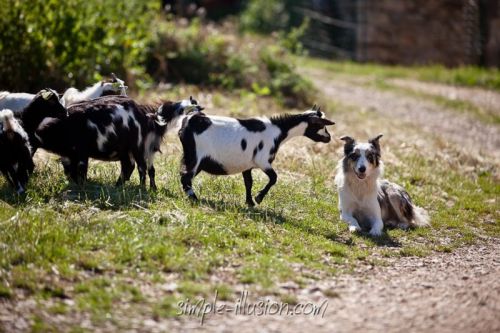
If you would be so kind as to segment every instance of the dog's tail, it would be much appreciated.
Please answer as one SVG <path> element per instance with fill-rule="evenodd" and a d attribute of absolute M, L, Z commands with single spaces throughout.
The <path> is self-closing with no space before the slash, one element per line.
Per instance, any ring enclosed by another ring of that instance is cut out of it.
<path fill-rule="evenodd" d="M 418 227 L 425 227 L 430 225 L 430 221 L 428 212 L 424 209 L 415 205 L 413 205 L 413 226 Z"/>

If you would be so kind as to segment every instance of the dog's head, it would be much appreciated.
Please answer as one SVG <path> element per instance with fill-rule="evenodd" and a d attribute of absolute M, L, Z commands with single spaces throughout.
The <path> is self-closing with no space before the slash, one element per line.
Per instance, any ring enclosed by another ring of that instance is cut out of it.
<path fill-rule="evenodd" d="M 344 172 L 354 172 L 358 179 L 362 180 L 370 176 L 380 165 L 381 151 L 379 141 L 383 134 L 380 134 L 366 142 L 357 143 L 355 139 L 349 136 L 344 136 L 339 138 L 345 142 L 344 147 L 344 155 L 343 166 Z"/>

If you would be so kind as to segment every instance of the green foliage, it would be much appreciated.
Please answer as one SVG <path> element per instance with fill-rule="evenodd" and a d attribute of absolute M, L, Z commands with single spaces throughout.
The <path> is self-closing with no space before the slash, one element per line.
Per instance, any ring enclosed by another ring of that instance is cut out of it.
<path fill-rule="evenodd" d="M 172 21 L 161 22 L 157 27 L 156 34 L 151 43 L 146 63 L 147 72 L 157 81 L 183 82 L 192 84 L 233 89 L 247 89 L 261 96 L 270 95 L 275 96 L 286 105 L 291 107 L 304 106 L 310 104 L 314 90 L 311 85 L 296 72 L 289 55 L 289 51 L 282 47 L 260 45 L 256 48 L 255 41 L 250 41 L 245 38 L 223 33 L 213 26 L 202 26 L 198 19 L 188 24 Z M 290 47 L 298 51 L 300 47 L 297 41 L 292 41 L 295 37 L 291 35 L 289 43 Z"/>
<path fill-rule="evenodd" d="M 304 46 L 300 40 L 304 35 L 310 24 L 310 19 L 306 18 L 299 27 L 293 27 L 288 33 L 281 31 L 279 39 L 282 46 L 294 54 L 301 55 L 305 53 Z"/>
<path fill-rule="evenodd" d="M 288 27 L 290 19 L 289 12 L 287 9 L 287 1 L 281 0 L 251 0 L 242 14 L 240 23 L 243 30 L 251 31 L 261 33 L 269 33 L 275 31 L 282 30 Z"/>
<path fill-rule="evenodd" d="M 91 82 L 100 77 L 100 73 L 108 73 L 113 71 L 123 77 L 127 74 L 140 76 L 144 73 L 140 65 L 145 55 L 150 25 L 159 7 L 159 1 L 150 1 L 132 0 L 128 1 L 70 0 L 66 1 L 52 0 L 34 0 L 30 1 L 6 0 L 0 7 L 0 84 L 3 88 L 26 91 L 34 91 L 47 86 L 62 88 L 72 85 L 82 86 Z"/>
<path fill-rule="evenodd" d="M 260 55 L 260 60 L 262 61 L 270 75 L 270 85 L 271 93 L 281 99 L 285 105 L 293 106 L 299 104 L 308 104 L 309 98 L 314 91 L 312 84 L 297 73 L 296 72 L 290 62 L 286 61 L 287 57 L 286 51 L 282 48 L 274 46 L 270 46 L 263 49 Z"/>

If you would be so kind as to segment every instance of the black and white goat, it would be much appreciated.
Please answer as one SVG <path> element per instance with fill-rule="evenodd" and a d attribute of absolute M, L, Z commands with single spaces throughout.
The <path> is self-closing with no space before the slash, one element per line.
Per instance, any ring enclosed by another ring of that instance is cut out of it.
<path fill-rule="evenodd" d="M 112 72 L 111 78 L 106 80 L 100 81 L 80 92 L 75 88 L 70 88 L 66 90 L 61 99 L 63 105 L 68 106 L 74 103 L 86 100 L 88 100 L 108 95 L 126 95 L 126 91 L 127 87 L 122 80 L 118 79 Z M 0 94 L 0 109 L 9 109 L 16 112 L 23 110 L 33 99 L 37 95 L 29 93 L 13 93 L 6 91 L 2 91 Z"/>
<path fill-rule="evenodd" d="M 167 131 L 177 126 L 183 114 L 194 109 L 203 109 L 189 100 L 177 102 L 167 102 L 157 106 L 139 104 L 125 96 L 106 96 L 94 100 L 77 103 L 68 108 L 68 117 L 64 119 L 53 119 L 42 124 L 35 133 L 41 147 L 61 156 L 66 175 L 79 184 L 86 179 L 89 158 L 107 161 L 121 161 L 121 174 L 117 182 L 117 186 L 129 180 L 137 162 L 141 186 L 145 186 L 146 170 L 149 175 L 151 188 L 155 189 L 155 171 L 153 163 L 155 153 L 159 151 L 161 141 Z"/>
<path fill-rule="evenodd" d="M 277 174 L 271 166 L 281 144 L 296 136 L 305 136 L 317 142 L 328 143 L 332 138 L 325 127 L 335 123 L 325 118 L 325 114 L 314 106 L 312 109 L 299 114 L 290 114 L 280 115 L 269 118 L 236 119 L 228 117 L 208 116 L 200 112 L 196 112 L 185 117 L 179 135 L 183 148 L 183 158 L 181 168 L 181 181 L 183 189 L 190 198 L 196 200 L 197 198 L 192 188 L 192 179 L 201 171 L 216 175 L 226 175 L 242 173 L 246 189 L 246 202 L 250 207 L 255 205 L 252 197 L 252 180 L 251 169 L 260 168 L 269 178 L 269 182 L 258 194 L 254 199 L 259 204 L 277 180 Z"/>
<path fill-rule="evenodd" d="M 0 170 L 4 175 L 10 184 L 18 194 L 24 194 L 28 180 L 34 168 L 28 136 L 20 124 L 15 118 L 12 110 L 1 110 L 0 115 Z"/>
<path fill-rule="evenodd" d="M 57 93 L 53 90 L 46 88 L 37 93 L 27 106 L 23 110 L 14 112 L 15 117 L 20 120 L 24 129 L 28 135 L 32 149 L 32 155 L 35 153 L 38 147 L 37 141 L 35 134 L 36 129 L 45 121 L 55 118 L 63 118 L 67 117 L 67 110 L 61 103 Z"/>
<path fill-rule="evenodd" d="M 89 100 L 104 96 L 113 95 L 119 95 L 126 96 L 126 91 L 127 87 L 124 83 L 124 81 L 117 78 L 113 72 L 110 79 L 98 82 L 93 85 L 82 91 L 79 91 L 75 88 L 70 88 L 66 90 L 61 99 L 63 104 L 67 107 L 78 102 Z"/>

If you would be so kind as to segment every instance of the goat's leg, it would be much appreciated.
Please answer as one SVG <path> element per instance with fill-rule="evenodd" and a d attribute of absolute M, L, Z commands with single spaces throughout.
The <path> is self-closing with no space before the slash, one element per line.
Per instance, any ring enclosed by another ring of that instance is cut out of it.
<path fill-rule="evenodd" d="M 157 190 L 157 187 L 155 181 L 155 169 L 154 165 L 150 165 L 148 169 L 148 174 L 150 182 L 150 188 L 155 191 Z"/>
<path fill-rule="evenodd" d="M 79 159 L 77 164 L 76 167 L 76 181 L 78 184 L 82 184 L 86 181 L 87 177 L 88 167 L 88 158 L 82 158 L 80 159 Z"/>
<path fill-rule="evenodd" d="M 120 159 L 121 167 L 121 173 L 116 183 L 116 186 L 122 186 L 126 181 L 130 180 L 131 175 L 135 167 L 135 161 L 132 157 L 127 155 L 127 156 Z"/>
<path fill-rule="evenodd" d="M 13 167 L 14 166 L 9 165 L 7 168 L 7 173 L 6 171 L 7 178 L 9 182 L 16 192 L 18 195 L 24 194 L 25 190 L 19 180 L 18 175 L 16 171 Z"/>
<path fill-rule="evenodd" d="M 192 180 L 195 176 L 196 175 L 194 171 L 182 171 L 181 174 L 181 182 L 184 192 L 187 194 L 188 198 L 194 201 L 197 201 L 198 199 L 192 188 Z"/>
<path fill-rule="evenodd" d="M 252 197 L 252 187 L 253 181 L 251 172 L 251 168 L 247 170 L 242 173 L 244 181 L 246 192 L 246 201 L 247 205 L 251 207 L 255 206 L 255 204 Z"/>
<path fill-rule="evenodd" d="M 144 158 L 138 158 L 136 161 L 138 169 L 139 174 L 140 184 L 141 187 L 145 187 L 146 185 L 146 177 L 147 167 L 146 162 Z"/>
<path fill-rule="evenodd" d="M 255 198 L 255 201 L 259 204 L 261 203 L 263 199 L 267 194 L 271 187 L 276 183 L 277 179 L 277 175 L 275 171 L 271 168 L 269 168 L 264 171 L 269 178 L 269 181 L 267 185 L 261 190 Z"/>

